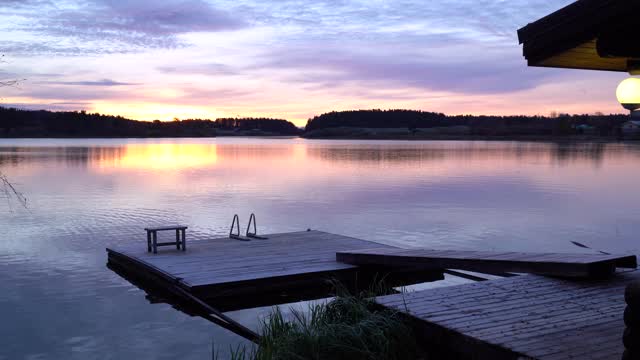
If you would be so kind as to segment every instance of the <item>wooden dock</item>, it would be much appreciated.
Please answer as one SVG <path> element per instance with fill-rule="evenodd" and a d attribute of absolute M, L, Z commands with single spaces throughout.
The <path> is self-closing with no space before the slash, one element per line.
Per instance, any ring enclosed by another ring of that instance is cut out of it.
<path fill-rule="evenodd" d="M 593 280 L 560 279 L 533 275 L 526 275 L 402 294 L 378 297 L 377 302 L 383 306 L 396 310 L 409 318 L 426 342 L 436 343 L 447 350 L 473 359 L 621 359 L 624 349 L 622 338 L 625 327 L 623 319 L 625 307 L 625 286 L 634 281 L 640 280 L 640 272 L 632 270 L 605 279 Z"/>
<path fill-rule="evenodd" d="M 156 291 L 175 286 L 221 311 L 227 311 L 330 296 L 332 287 L 328 280 L 337 280 L 348 286 L 365 287 L 375 279 L 387 275 L 391 285 L 402 285 L 443 279 L 442 269 L 411 268 L 389 271 L 382 267 L 359 266 L 336 262 L 335 252 L 363 249 L 372 247 L 393 248 L 373 242 L 319 231 L 303 231 L 290 233 L 265 235 L 268 239 L 254 239 L 243 241 L 225 237 L 215 239 L 191 241 L 187 251 L 179 251 L 174 248 L 160 249 L 156 255 L 147 251 L 147 244 L 142 241 L 123 247 L 108 249 L 108 265 L 130 281 Z"/>
<path fill-rule="evenodd" d="M 256 342 L 260 335 L 224 315 L 226 311 L 328 297 L 332 295 L 331 280 L 337 280 L 350 289 L 367 289 L 370 284 L 384 277 L 388 286 L 400 286 L 443 279 L 443 272 L 453 269 L 503 275 L 512 272 L 553 275 L 557 277 L 507 274 L 511 277 L 415 292 L 377 297 L 378 305 L 396 310 L 411 320 L 421 341 L 473 359 L 619 359 L 624 349 L 622 342 L 625 286 L 640 277 L 635 256 L 618 256 L 594 254 L 540 254 L 419 250 L 406 250 L 349 237 L 316 231 L 266 235 L 267 239 L 253 238 L 223 238 L 191 241 L 186 252 L 175 248 L 159 249 L 157 254 L 150 253 L 144 239 L 128 246 L 108 249 L 108 266 L 129 281 L 146 291 L 151 302 L 166 302 L 191 315 L 203 317 Z M 622 272 L 615 268 L 634 269 Z"/>
<path fill-rule="evenodd" d="M 394 267 L 399 266 L 414 266 L 453 269 L 483 272 L 495 272 L 506 273 L 510 272 L 538 274 L 565 277 L 602 278 L 612 275 L 617 268 L 628 268 L 635 269 L 637 265 L 636 256 L 599 254 L 530 253 L 477 251 L 456 251 L 411 249 L 383 248 L 341 251 L 336 254 L 336 259 L 341 262 L 356 265 L 373 265 Z"/>

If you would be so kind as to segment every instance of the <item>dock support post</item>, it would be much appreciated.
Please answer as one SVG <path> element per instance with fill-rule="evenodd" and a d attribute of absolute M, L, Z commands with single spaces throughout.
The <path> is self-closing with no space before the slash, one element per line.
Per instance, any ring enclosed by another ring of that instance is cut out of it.
<path fill-rule="evenodd" d="M 623 343 L 625 347 L 623 358 L 623 360 L 637 359 L 637 358 L 640 353 L 640 344 L 638 341 L 640 337 L 640 282 L 634 282 L 626 287 L 625 292 L 625 299 L 627 306 L 625 310 L 624 317 L 626 328 L 623 337 Z"/>
<path fill-rule="evenodd" d="M 154 254 L 157 254 L 157 233 L 156 231 L 152 231 L 153 251 Z"/>

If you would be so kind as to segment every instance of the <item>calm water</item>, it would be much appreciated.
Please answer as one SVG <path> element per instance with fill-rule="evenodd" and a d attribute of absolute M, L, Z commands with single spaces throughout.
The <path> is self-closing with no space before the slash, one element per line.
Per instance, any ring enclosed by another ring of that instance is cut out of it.
<path fill-rule="evenodd" d="M 570 243 L 572 239 L 599 250 L 640 253 L 640 244 L 636 236 L 640 231 L 640 145 L 631 144 L 569 144 L 494 142 L 307 141 L 300 139 L 221 139 L 93 140 L 0 140 L 0 168 L 28 198 L 28 211 L 0 196 L 0 233 L 0 359 L 91 359 L 154 358 L 209 359 L 213 342 L 223 350 L 240 342 L 240 338 L 201 319 L 188 317 L 166 305 L 149 305 L 143 293 L 107 269 L 105 247 L 130 242 L 144 243 L 144 225 L 181 222 L 190 225 L 188 237 L 224 236 L 234 212 L 245 222 L 252 211 L 257 214 L 259 229 L 263 233 L 318 229 L 393 244 L 440 248 L 586 252 Z M 268 309 L 234 312 L 231 316 L 253 327 Z"/>

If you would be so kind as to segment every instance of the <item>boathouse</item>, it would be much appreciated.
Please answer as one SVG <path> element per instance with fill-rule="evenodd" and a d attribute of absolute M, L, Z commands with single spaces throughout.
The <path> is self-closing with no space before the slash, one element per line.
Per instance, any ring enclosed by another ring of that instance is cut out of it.
<path fill-rule="evenodd" d="M 637 37 L 638 31 L 637 15 L 640 11 L 640 0 L 580 0 L 532 23 L 518 30 L 518 38 L 523 47 L 523 54 L 529 66 L 610 71 L 627 72 L 633 75 L 640 75 L 640 42 Z"/>

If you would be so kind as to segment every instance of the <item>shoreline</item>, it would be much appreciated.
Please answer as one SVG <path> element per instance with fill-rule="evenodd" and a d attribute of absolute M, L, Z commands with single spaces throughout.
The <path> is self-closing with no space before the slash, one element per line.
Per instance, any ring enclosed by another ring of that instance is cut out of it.
<path fill-rule="evenodd" d="M 408 141 L 511 141 L 534 142 L 558 142 L 577 143 L 581 142 L 600 143 L 639 142 L 638 139 L 628 139 L 612 137 L 584 136 L 425 136 L 421 137 L 411 136 L 318 136 L 311 137 L 299 136 L 308 140 L 384 140 L 395 141 L 399 140 Z"/>
<path fill-rule="evenodd" d="M 0 136 L 0 140 L 7 139 L 170 139 L 174 138 L 178 139 L 191 138 L 203 139 L 208 138 L 208 139 L 219 138 L 292 138 L 298 138 L 301 136 L 291 135 L 226 135 L 208 136 L 186 135 L 176 135 L 174 136 L 22 136 L 6 137 Z"/>
<path fill-rule="evenodd" d="M 568 143 L 638 143 L 640 139 L 634 138 L 601 137 L 595 136 L 318 136 L 308 137 L 303 135 L 299 136 L 291 135 L 233 135 L 211 136 L 183 136 L 177 135 L 175 136 L 86 136 L 82 137 L 78 136 L 35 136 L 13 137 L 0 137 L 0 140 L 57 139 L 170 139 L 190 139 L 241 138 L 291 139 L 318 140 L 363 141 L 369 140 L 382 141 L 491 141 L 541 142 Z"/>

